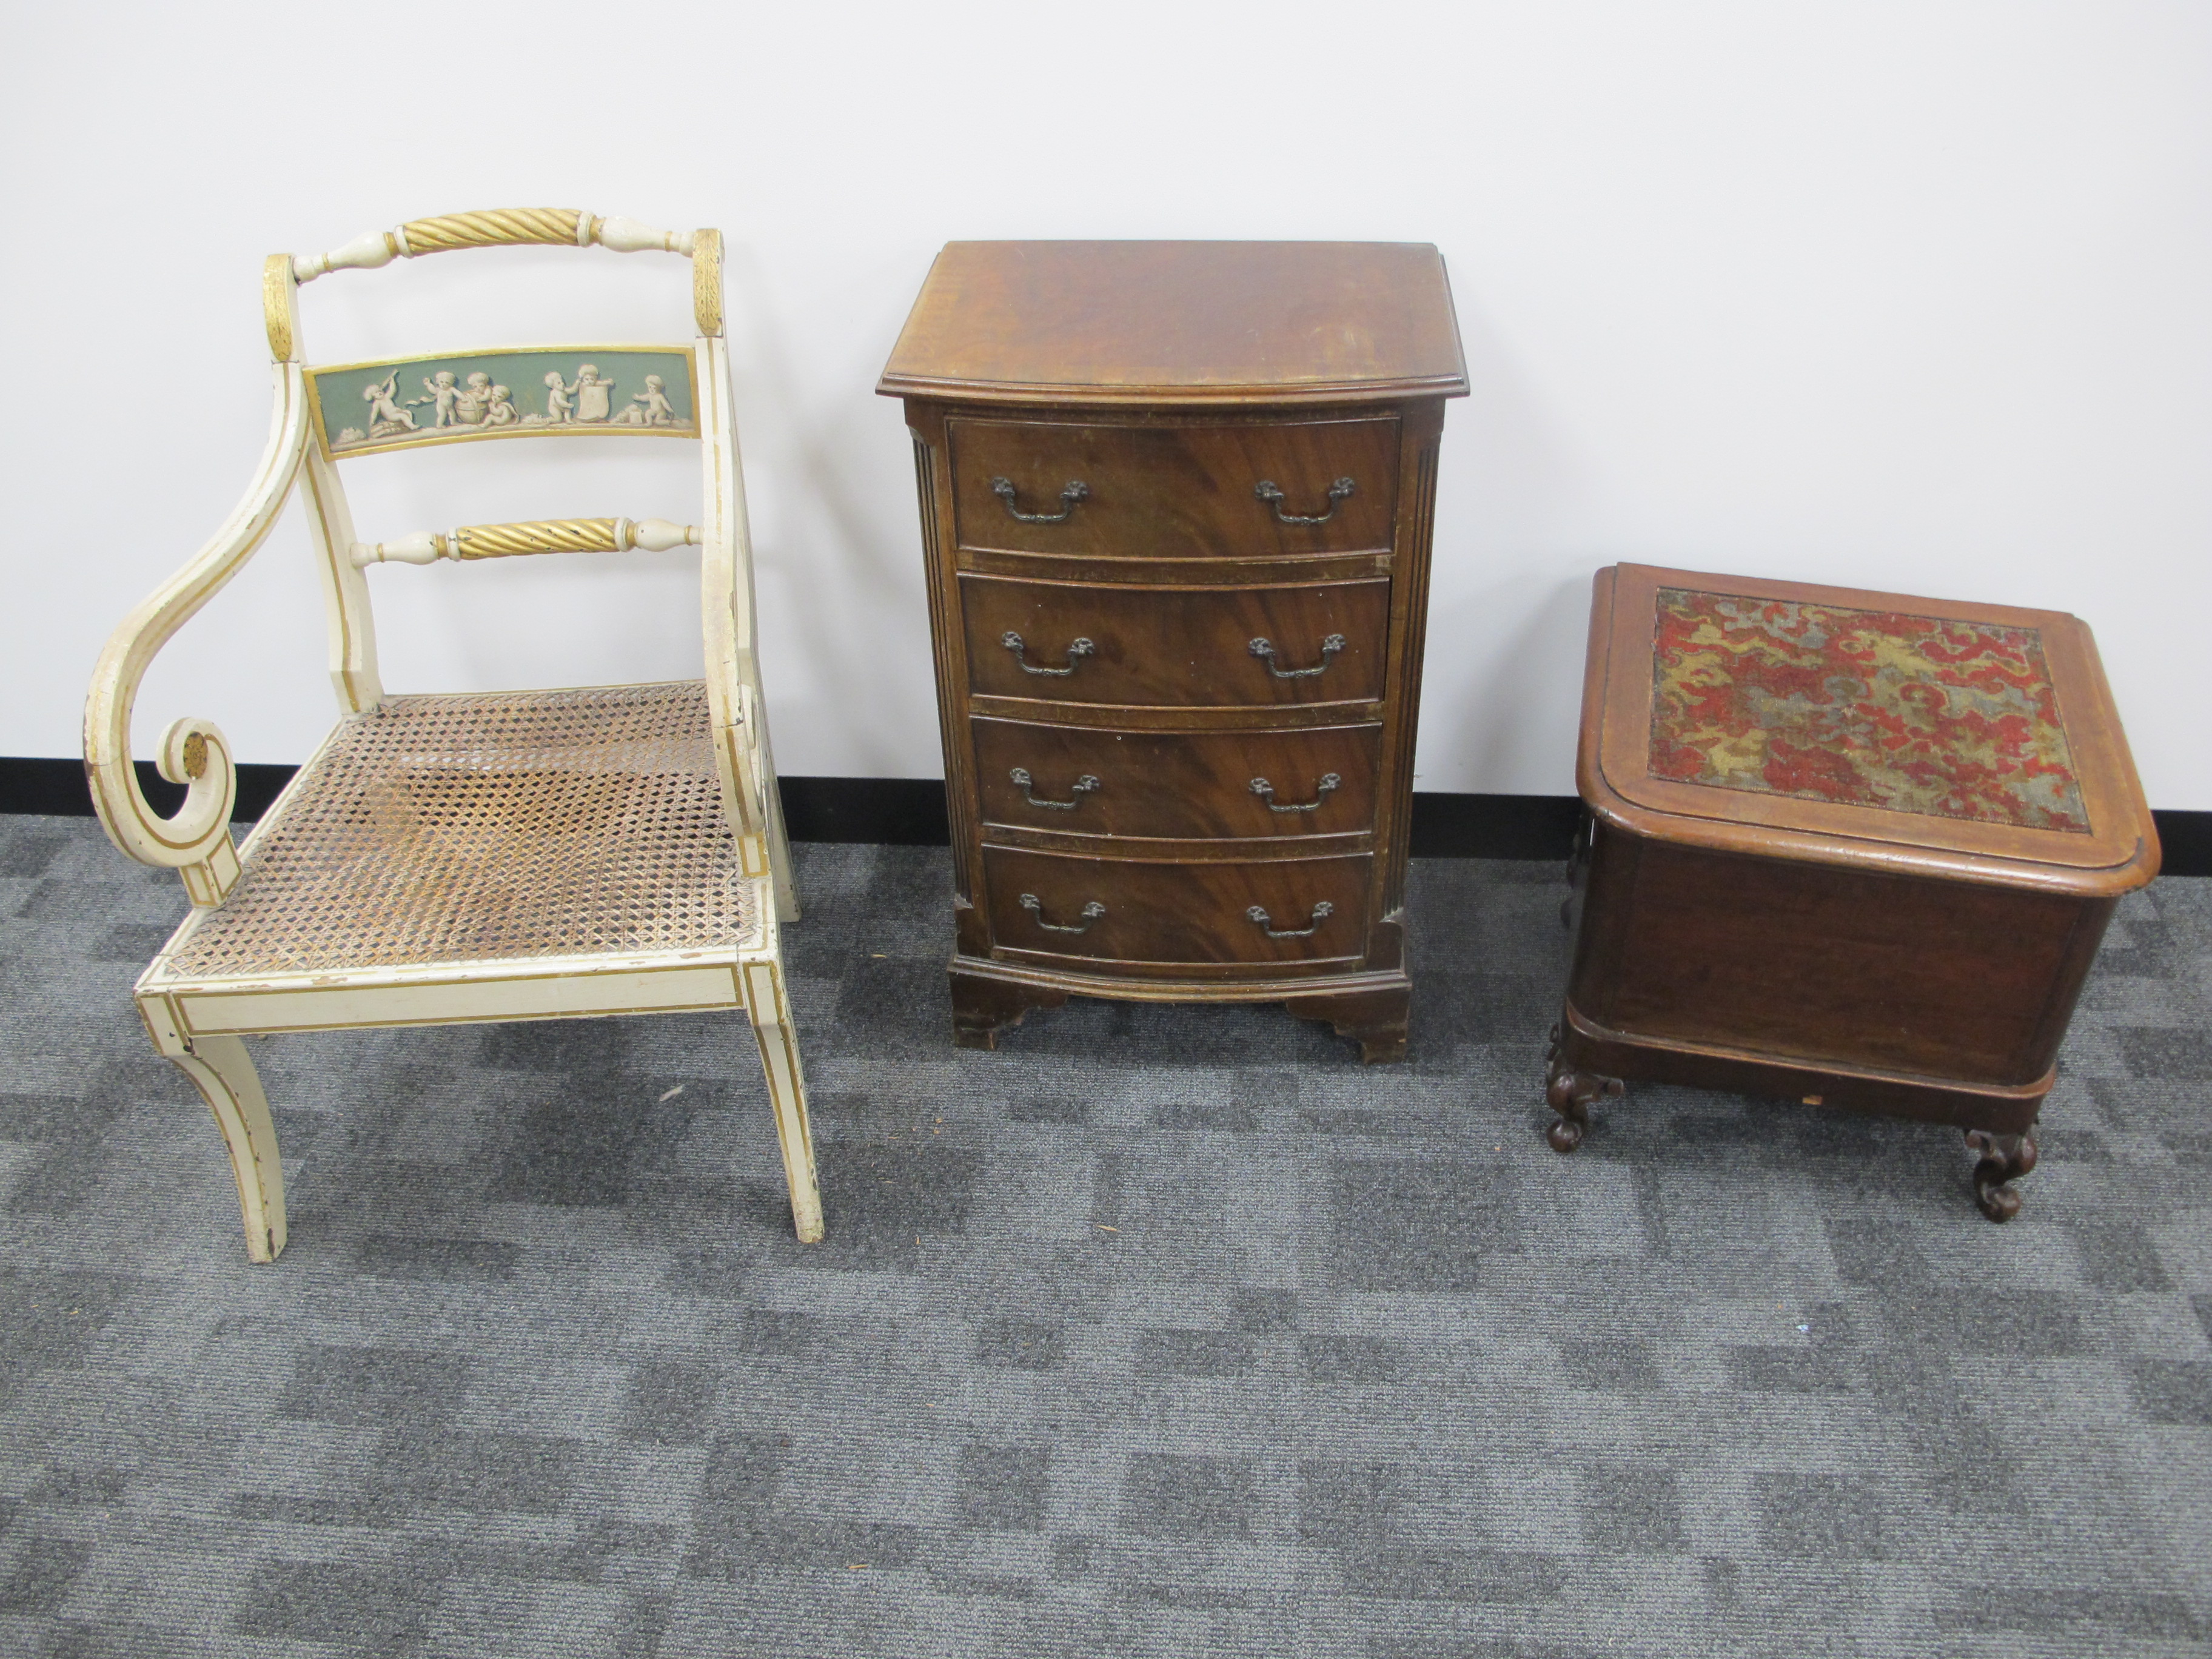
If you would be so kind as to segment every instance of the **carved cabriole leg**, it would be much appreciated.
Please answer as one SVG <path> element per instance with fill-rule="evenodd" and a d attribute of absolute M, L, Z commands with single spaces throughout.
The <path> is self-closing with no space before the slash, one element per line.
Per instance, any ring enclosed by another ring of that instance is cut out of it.
<path fill-rule="evenodd" d="M 1547 1074 L 1547 1102 L 1559 1116 L 1546 1132 L 1550 1145 L 1561 1154 L 1572 1153 L 1581 1144 L 1589 1126 L 1589 1105 L 1594 1099 L 1624 1096 L 1625 1085 L 1620 1079 L 1569 1068 L 1564 1058 L 1561 1028 L 1555 1024 L 1551 1030 Z"/>
<path fill-rule="evenodd" d="M 2009 1182 L 2033 1170 L 2039 1158 L 2032 1131 L 2008 1135 L 1981 1130 L 1967 1130 L 1965 1135 L 1966 1147 L 1978 1158 L 1972 1176 L 1977 1204 L 1989 1219 L 2002 1224 L 2014 1218 L 2021 1206 L 2021 1194 Z"/>
<path fill-rule="evenodd" d="M 270 1262 L 284 1247 L 287 1237 L 282 1168 L 273 1123 L 260 1081 L 242 1040 L 235 1036 L 199 1036 L 192 1039 L 191 1050 L 167 1056 L 193 1080 L 206 1101 L 226 1141 L 239 1194 L 249 1260 Z"/>
<path fill-rule="evenodd" d="M 949 971 L 956 1047 L 994 1050 L 999 1033 L 1019 1024 L 1030 1009 L 1057 1007 L 1066 1002 L 1067 992 L 1046 987 L 1015 983 L 965 972 L 955 965 Z"/>
<path fill-rule="evenodd" d="M 800 1062 L 781 964 L 771 959 L 743 962 L 738 969 L 747 1012 L 759 1048 L 783 1160 L 796 1234 L 802 1243 L 819 1242 L 823 1235 L 823 1223 Z"/>
<path fill-rule="evenodd" d="M 1410 985 L 1346 994 L 1286 999 L 1285 1008 L 1296 1018 L 1329 1024 L 1337 1036 L 1358 1042 L 1364 1064 L 1400 1061 L 1405 1058 L 1410 1010 Z"/>

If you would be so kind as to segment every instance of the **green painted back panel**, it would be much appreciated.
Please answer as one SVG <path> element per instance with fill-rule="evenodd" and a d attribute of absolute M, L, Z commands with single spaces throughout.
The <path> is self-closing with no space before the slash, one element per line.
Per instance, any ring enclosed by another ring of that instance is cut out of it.
<path fill-rule="evenodd" d="M 492 350 L 396 359 L 308 369 L 315 422 L 326 453 L 337 457 L 481 438 L 601 433 L 689 437 L 698 436 L 693 353 L 687 348 L 562 347 Z"/>

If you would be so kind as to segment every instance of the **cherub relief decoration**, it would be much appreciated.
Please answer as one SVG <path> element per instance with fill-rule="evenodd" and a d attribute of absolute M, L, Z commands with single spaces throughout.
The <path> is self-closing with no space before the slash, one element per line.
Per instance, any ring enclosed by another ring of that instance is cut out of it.
<path fill-rule="evenodd" d="M 564 384 L 561 374 L 555 372 L 544 375 L 544 383 L 549 389 L 548 406 L 544 416 L 526 416 L 522 417 L 525 425 L 562 425 L 573 422 L 575 418 L 576 404 L 574 399 L 575 386 Z"/>
<path fill-rule="evenodd" d="M 544 415 L 522 415 L 520 423 L 526 427 L 609 423 L 611 415 L 611 394 L 617 383 L 611 378 L 602 378 L 596 365 L 586 362 L 577 368 L 574 383 L 566 383 L 559 372 L 548 373 L 543 379 L 548 393 Z M 657 380 L 659 377 L 647 376 L 648 381 Z"/>
<path fill-rule="evenodd" d="M 316 386 L 319 414 L 333 453 L 471 437 L 557 430 L 620 429 L 686 436 L 696 434 L 690 355 L 684 351 L 603 350 L 590 356 L 548 351 L 477 353 L 465 358 L 422 359 L 309 372 Z M 540 387 L 519 402 L 513 387 L 517 385 Z M 421 390 L 410 396 L 409 380 Z M 356 411 L 366 404 L 366 424 Z"/>
<path fill-rule="evenodd" d="M 611 413 L 611 394 L 615 384 L 611 379 L 601 379 L 595 365 L 586 363 L 579 368 L 575 388 L 577 402 L 576 418 L 580 423 L 605 422 Z"/>
<path fill-rule="evenodd" d="M 380 381 L 362 388 L 361 396 L 370 404 L 370 424 L 366 438 L 372 439 L 389 438 L 416 430 L 415 418 L 406 407 L 395 401 L 398 370 L 394 369 Z M 349 438 L 360 442 L 365 434 L 351 429 L 341 435 L 341 442 Z"/>
<path fill-rule="evenodd" d="M 665 383 L 662 376 L 649 374 L 645 377 L 645 390 L 631 395 L 631 404 L 613 416 L 613 424 L 635 426 L 668 427 L 678 424 L 671 402 L 665 394 Z"/>

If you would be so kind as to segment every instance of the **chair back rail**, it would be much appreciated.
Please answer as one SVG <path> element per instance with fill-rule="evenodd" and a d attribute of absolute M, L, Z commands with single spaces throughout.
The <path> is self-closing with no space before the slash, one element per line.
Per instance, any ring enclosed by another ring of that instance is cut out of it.
<path fill-rule="evenodd" d="M 465 561 L 556 552 L 620 551 L 638 549 L 657 552 L 701 542 L 699 529 L 659 519 L 608 518 L 507 523 L 462 526 L 448 532 L 421 532 L 375 545 L 356 541 L 349 550 L 350 562 L 359 568 L 380 562 L 426 565 L 442 560 Z"/>
<path fill-rule="evenodd" d="M 329 671 L 341 710 L 350 715 L 376 708 L 384 696 L 377 660 L 374 616 L 362 570 L 354 563 L 349 553 L 357 540 L 349 505 L 334 464 L 318 444 L 309 443 L 303 461 L 303 492 L 309 529 L 325 598 Z"/>
<path fill-rule="evenodd" d="M 749 873 L 763 864 L 772 876 L 779 920 L 796 921 L 799 908 L 764 708 L 766 700 L 757 663 L 756 599 L 746 498 L 731 402 L 732 384 L 724 337 L 702 337 L 703 532 L 701 578 L 707 684 L 726 811 L 745 842 L 744 854 Z"/>
<path fill-rule="evenodd" d="M 585 345 L 451 352 L 307 368 L 319 444 L 333 459 L 480 439 L 556 436 L 621 435 L 696 438 L 700 436 L 697 354 L 692 345 Z"/>

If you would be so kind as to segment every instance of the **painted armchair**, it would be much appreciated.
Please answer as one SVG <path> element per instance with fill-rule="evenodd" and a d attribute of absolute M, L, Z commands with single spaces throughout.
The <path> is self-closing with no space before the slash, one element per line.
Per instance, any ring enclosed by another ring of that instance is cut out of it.
<path fill-rule="evenodd" d="M 189 1075 L 214 1113 L 233 1162 L 251 1259 L 271 1261 L 286 1243 L 283 1175 L 270 1110 L 244 1039 L 248 1034 L 743 1008 L 758 1041 L 799 1237 L 818 1240 L 823 1224 L 779 931 L 798 915 L 757 665 L 750 553 L 724 334 L 720 232 L 672 232 L 569 210 L 507 210 L 415 220 L 319 256 L 270 256 L 262 274 L 275 399 L 268 447 L 243 501 L 193 560 L 124 619 L 99 660 L 87 707 L 83 749 L 94 803 L 111 838 L 133 859 L 179 871 L 194 908 L 137 983 L 135 999 L 156 1048 Z M 702 678 L 669 684 L 484 694 L 386 695 L 380 682 L 367 573 L 375 564 L 698 547 L 705 621 Z M 520 244 L 672 253 L 691 260 L 696 337 L 690 344 L 501 349 L 315 367 L 303 356 L 297 289 L 328 274 L 443 252 Z M 179 719 L 160 740 L 156 769 L 186 793 L 165 817 L 142 793 L 129 750 L 133 703 L 152 657 L 256 552 L 295 489 L 301 492 L 323 587 L 339 722 L 240 847 L 231 837 L 237 775 L 228 742 L 208 720 Z M 339 464 L 386 452 L 520 438 L 680 439 L 698 445 L 703 489 L 696 523 L 611 518 L 475 525 L 366 542 L 356 535 Z"/>

